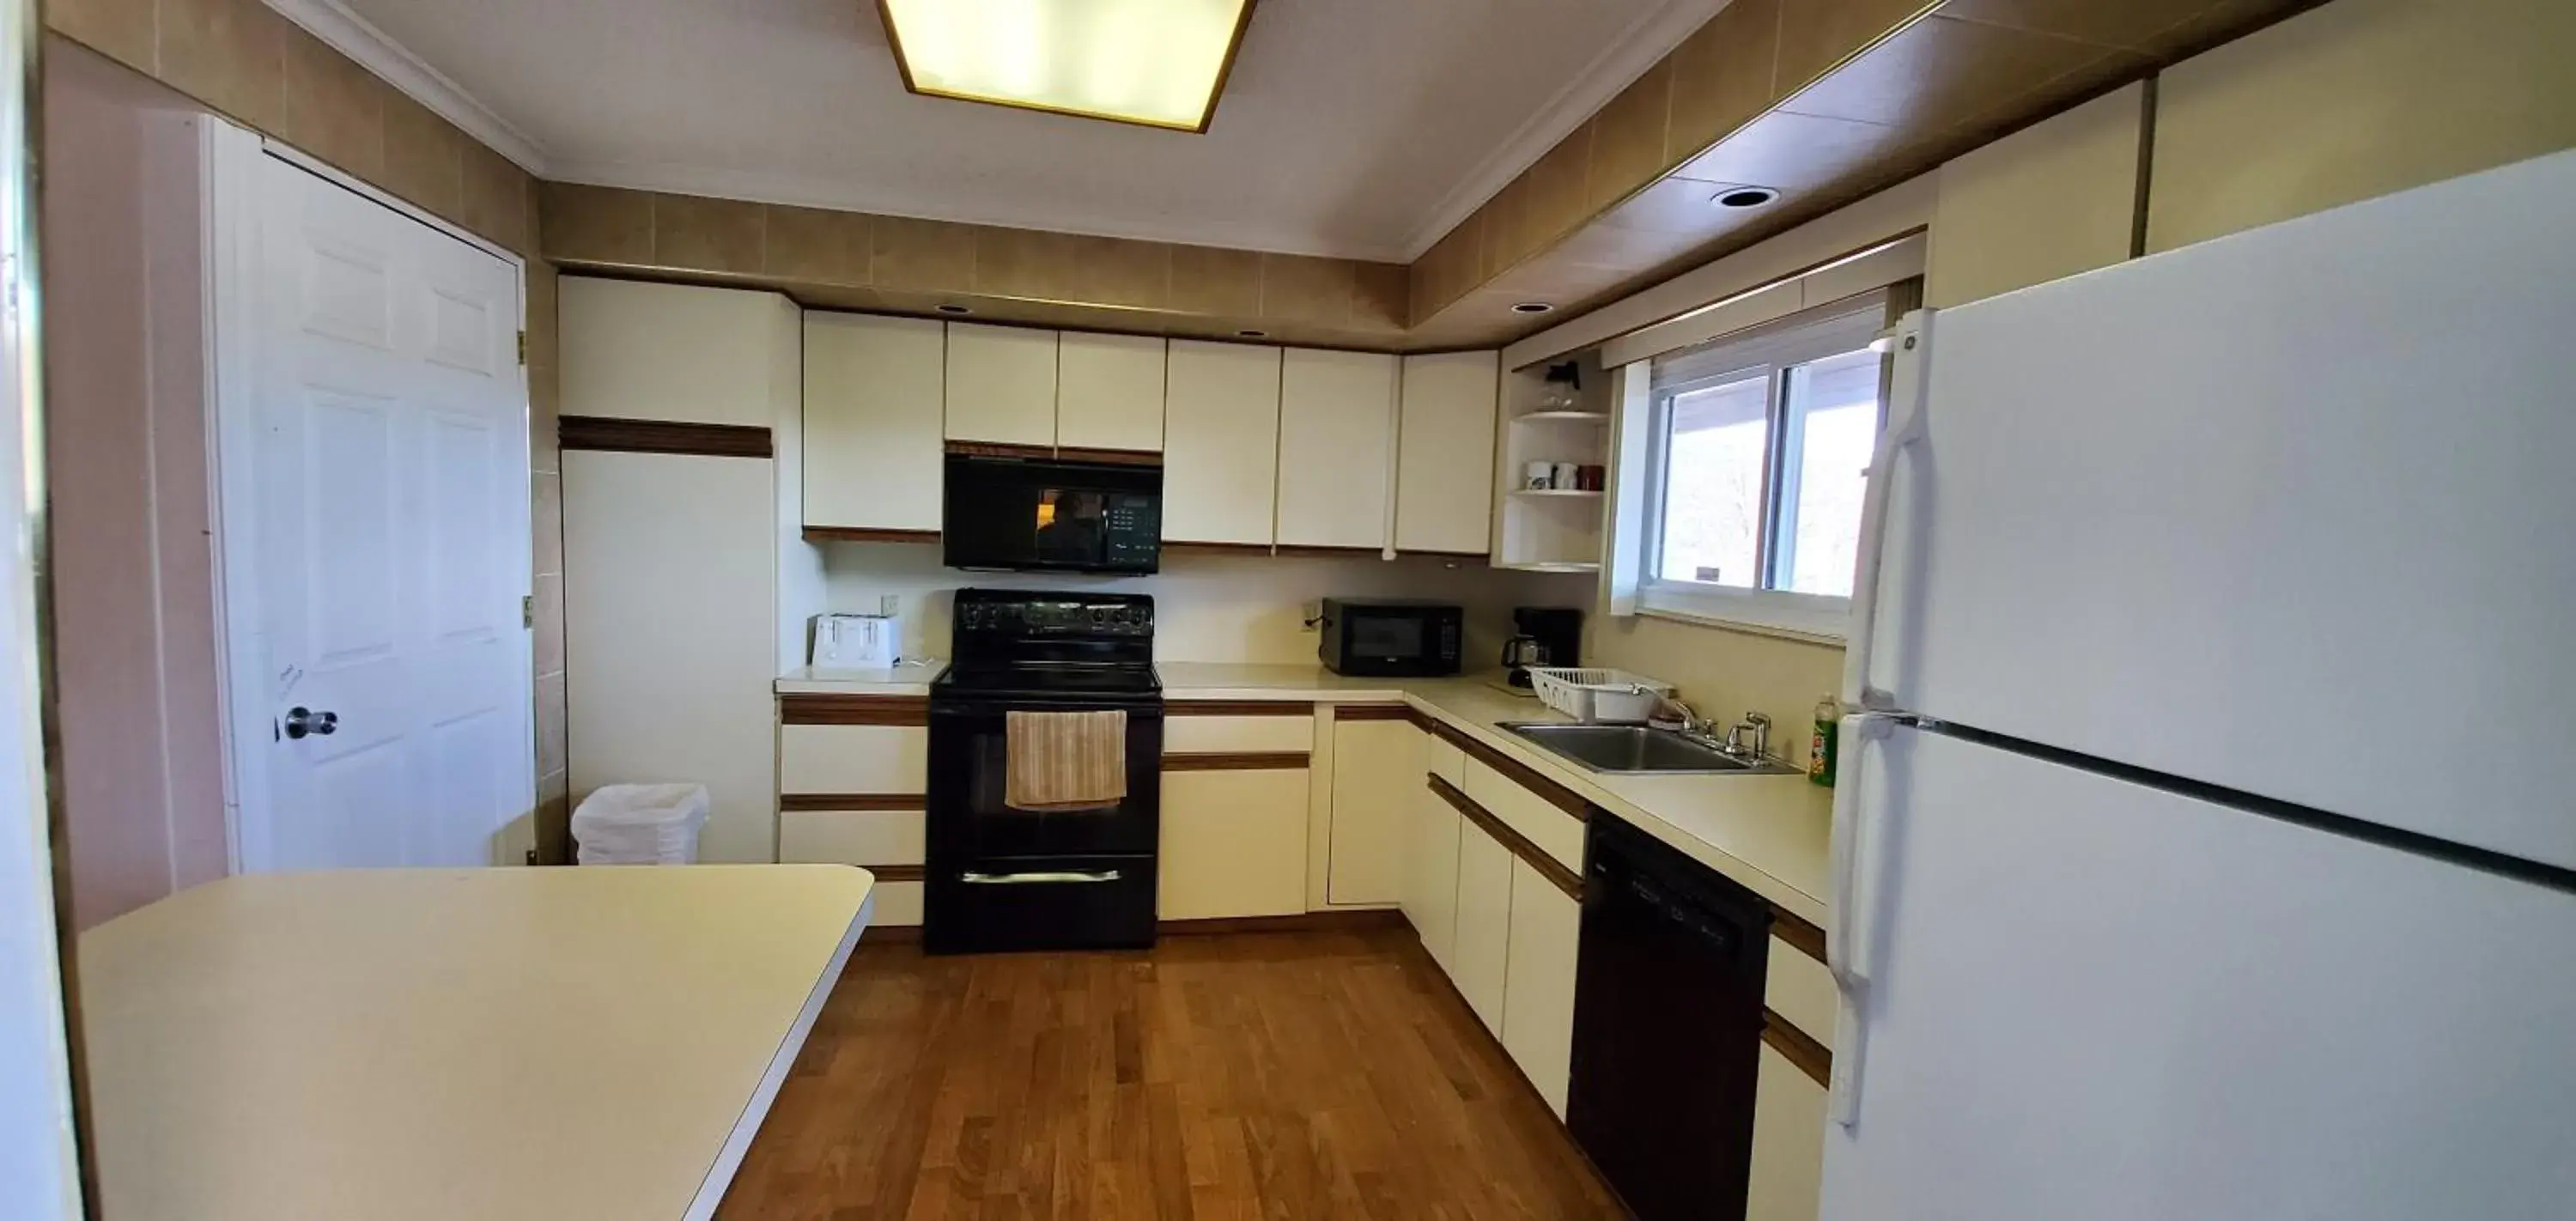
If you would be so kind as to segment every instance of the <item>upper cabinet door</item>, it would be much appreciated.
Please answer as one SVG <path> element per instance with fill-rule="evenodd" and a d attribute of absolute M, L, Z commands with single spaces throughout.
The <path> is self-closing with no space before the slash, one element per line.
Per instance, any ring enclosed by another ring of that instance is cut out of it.
<path fill-rule="evenodd" d="M 1050 447 L 1057 443 L 1056 424 L 1058 334 L 1049 330 L 954 323 L 947 324 L 945 436 L 947 440 Z"/>
<path fill-rule="evenodd" d="M 772 428 L 776 394 L 790 388 L 773 384 L 782 325 L 782 297 L 768 292 L 564 276 L 560 283 L 561 415 Z"/>
<path fill-rule="evenodd" d="M 1403 366 L 1396 487 L 1395 545 L 1398 550 L 1482 555 L 1489 552 L 1494 479 L 1493 453 L 1498 409 L 1498 352 L 1480 351 L 1405 357 Z"/>
<path fill-rule="evenodd" d="M 1399 360 L 1393 355 L 1290 348 L 1285 354 L 1281 378 L 1277 542 L 1281 545 L 1383 549 L 1388 543 Z"/>
<path fill-rule="evenodd" d="M 1274 498 L 1278 475 L 1282 356 L 1279 348 L 1175 339 L 1168 344 L 1163 535 L 1167 541 L 1268 545 L 1273 542 Z"/>
<path fill-rule="evenodd" d="M 1056 444 L 1063 447 L 1161 453 L 1164 445 L 1166 346 L 1162 338 L 1065 332 L 1059 338 Z"/>
<path fill-rule="evenodd" d="M 803 518 L 806 526 L 936 532 L 942 527 L 944 325 L 934 320 L 814 312 L 805 316 Z"/>

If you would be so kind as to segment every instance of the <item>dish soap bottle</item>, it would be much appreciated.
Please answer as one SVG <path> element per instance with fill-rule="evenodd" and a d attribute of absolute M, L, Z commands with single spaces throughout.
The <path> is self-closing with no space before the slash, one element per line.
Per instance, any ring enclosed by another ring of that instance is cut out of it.
<path fill-rule="evenodd" d="M 1834 785 L 1840 710 L 1837 700 L 1829 693 L 1815 707 L 1808 771 L 1808 777 L 1812 783 L 1829 788 Z"/>

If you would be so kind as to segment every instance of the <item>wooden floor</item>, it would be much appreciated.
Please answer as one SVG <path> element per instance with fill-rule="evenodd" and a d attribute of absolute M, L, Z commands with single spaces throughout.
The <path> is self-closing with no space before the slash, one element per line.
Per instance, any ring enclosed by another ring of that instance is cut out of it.
<path fill-rule="evenodd" d="M 1168 937 L 1152 952 L 927 958 L 910 944 L 862 945 L 829 1001 L 717 1216 L 724 1219 L 1193 1218 L 1473 1219 L 1618 1217 L 1621 1213 L 1551 1115 L 1438 972 L 1407 928 Z"/>

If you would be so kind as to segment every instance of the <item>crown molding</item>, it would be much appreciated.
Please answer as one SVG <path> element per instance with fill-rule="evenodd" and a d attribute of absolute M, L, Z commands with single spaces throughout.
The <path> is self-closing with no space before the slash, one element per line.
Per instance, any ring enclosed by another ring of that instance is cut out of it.
<path fill-rule="evenodd" d="M 1538 160 L 1727 6 L 1728 0 L 1669 0 L 1643 17 L 1598 56 L 1450 191 L 1396 253 L 1397 261 L 1414 262 Z"/>
<path fill-rule="evenodd" d="M 549 168 L 543 147 L 428 63 L 347 7 L 343 0 L 265 0 L 269 7 L 531 174 L 540 176 Z"/>
<path fill-rule="evenodd" d="M 875 214 L 1089 236 L 1384 263 L 1408 263 L 1403 248 L 1333 241 L 1220 220 L 1207 222 L 1168 220 L 1145 226 L 1070 210 L 1052 200 L 1034 200 L 1023 206 L 973 209 L 937 192 L 908 191 L 832 176 L 699 167 L 664 163 L 573 160 L 552 165 L 546 177 L 559 182 Z"/>

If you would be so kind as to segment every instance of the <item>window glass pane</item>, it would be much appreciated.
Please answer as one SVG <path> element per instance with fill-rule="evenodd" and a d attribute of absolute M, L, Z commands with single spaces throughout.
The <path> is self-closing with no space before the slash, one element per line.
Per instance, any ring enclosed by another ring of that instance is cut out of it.
<path fill-rule="evenodd" d="M 1705 582 L 1750 588 L 1759 586 L 1758 542 L 1762 532 L 1766 460 L 1770 441 L 1768 376 L 1758 376 L 1673 396 L 1668 415 L 1667 460 L 1661 509 L 1662 545 L 1657 571 L 1661 579 Z"/>
<path fill-rule="evenodd" d="M 1797 366 L 1788 371 L 1784 423 L 1794 459 L 1795 497 L 1781 506 L 1779 586 L 1799 593 L 1848 597 L 1852 591 L 1866 470 L 1878 435 L 1881 357 L 1865 349 Z"/>

